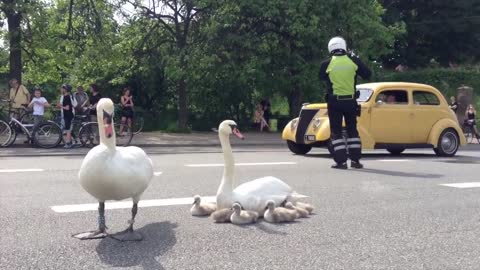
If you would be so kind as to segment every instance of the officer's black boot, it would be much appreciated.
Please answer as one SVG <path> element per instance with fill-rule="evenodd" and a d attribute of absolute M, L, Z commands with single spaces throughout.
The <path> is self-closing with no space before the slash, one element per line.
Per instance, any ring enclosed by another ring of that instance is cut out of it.
<path fill-rule="evenodd" d="M 351 161 L 351 167 L 357 169 L 362 169 L 364 167 L 363 164 L 361 164 L 358 160 L 356 161 Z"/>
<path fill-rule="evenodd" d="M 338 169 L 348 169 L 347 163 L 336 163 L 332 165 L 331 168 Z"/>

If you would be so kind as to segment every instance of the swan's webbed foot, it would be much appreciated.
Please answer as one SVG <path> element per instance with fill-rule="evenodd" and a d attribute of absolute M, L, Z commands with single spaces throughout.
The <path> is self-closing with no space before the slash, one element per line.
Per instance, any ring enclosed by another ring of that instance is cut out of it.
<path fill-rule="evenodd" d="M 98 210 L 99 214 L 98 221 L 99 226 L 98 230 L 79 233 L 72 235 L 72 237 L 82 240 L 85 240 L 96 239 L 104 238 L 109 235 L 106 231 L 107 228 L 105 224 L 104 208 L 105 206 L 104 202 L 100 202 Z"/>
<path fill-rule="evenodd" d="M 143 239 L 143 235 L 139 232 L 135 231 L 129 227 L 125 230 L 124 231 L 109 235 L 111 237 L 119 241 L 142 241 Z"/>
<path fill-rule="evenodd" d="M 104 230 L 100 230 L 100 229 L 98 230 L 85 232 L 72 235 L 72 237 L 82 240 L 100 239 L 105 237 L 108 236 L 107 232 Z"/>
<path fill-rule="evenodd" d="M 111 235 L 109 236 L 113 238 L 120 241 L 139 241 L 143 240 L 143 235 L 140 233 L 133 230 L 133 226 L 135 219 L 136 214 L 137 214 L 138 205 L 135 201 L 132 208 L 132 219 L 127 222 L 131 225 L 125 230 Z"/>

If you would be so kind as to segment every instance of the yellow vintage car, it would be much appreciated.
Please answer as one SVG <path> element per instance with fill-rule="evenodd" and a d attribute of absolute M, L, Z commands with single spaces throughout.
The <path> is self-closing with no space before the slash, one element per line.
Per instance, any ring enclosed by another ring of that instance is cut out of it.
<path fill-rule="evenodd" d="M 423 84 L 398 82 L 380 82 L 356 85 L 360 95 L 357 100 L 361 107 L 361 114 L 358 118 L 357 126 L 362 143 L 362 149 L 368 150 L 373 149 L 385 149 L 393 154 L 398 155 L 408 148 L 432 148 L 438 156 L 454 156 L 460 146 L 466 144 L 466 140 L 456 116 L 439 90 L 431 86 Z M 314 147 L 327 147 L 331 154 L 332 150 L 330 143 L 330 127 L 327 110 L 327 104 L 304 104 L 299 117 L 292 120 L 285 127 L 282 134 L 282 139 L 286 141 L 289 149 L 296 154 L 306 154 Z"/>

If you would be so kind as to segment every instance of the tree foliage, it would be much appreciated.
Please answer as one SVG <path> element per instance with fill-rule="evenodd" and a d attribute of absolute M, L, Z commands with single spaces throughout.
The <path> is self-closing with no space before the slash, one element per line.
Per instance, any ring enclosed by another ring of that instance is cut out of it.
<path fill-rule="evenodd" d="M 478 30 L 480 26 L 480 1 L 458 0 L 454 1 L 448 0 L 383 0 L 382 2 L 386 9 L 384 20 L 388 23 L 403 21 L 407 27 L 407 33 L 395 42 L 394 52 L 383 59 L 387 65 L 396 65 L 401 64 L 413 67 L 424 67 L 434 61 L 443 66 L 447 66 L 451 64 L 466 64 L 477 63 L 480 59 L 480 55 L 477 51 L 480 45 L 480 34 Z"/>
<path fill-rule="evenodd" d="M 22 40 L 23 73 L 27 83 L 44 85 L 53 92 L 62 83 L 85 86 L 93 82 L 98 83 L 104 94 L 117 100 L 123 85 L 132 85 L 137 106 L 146 109 L 162 128 L 173 127 L 162 122 L 175 122 L 176 129 L 209 129 L 223 119 L 231 118 L 246 126 L 250 120 L 255 104 L 264 96 L 286 100 L 290 117 L 298 114 L 302 103 L 321 101 L 325 88 L 318 78 L 319 64 L 328 56 L 327 45 L 329 38 L 338 35 L 345 37 L 350 49 L 376 70 L 384 63 L 388 66 L 403 63 L 414 66 L 427 65 L 432 57 L 444 64 L 454 58 L 456 62 L 476 62 L 478 58 L 466 56 L 473 53 L 470 46 L 478 41 L 478 33 L 472 30 L 476 15 L 463 16 L 465 20 L 449 20 L 448 16 L 462 18 L 459 14 L 468 9 L 468 1 L 451 1 L 303 0 L 121 0 L 56 0 L 44 2 L 30 0 L 28 5 L 23 5 L 21 30 Z M 445 27 L 439 27 L 433 21 L 446 19 Z M 5 53 L 0 52 L 0 64 L 6 65 Z M 449 39 L 440 38 L 450 32 Z M 450 40 L 460 40 L 459 44 Z"/>

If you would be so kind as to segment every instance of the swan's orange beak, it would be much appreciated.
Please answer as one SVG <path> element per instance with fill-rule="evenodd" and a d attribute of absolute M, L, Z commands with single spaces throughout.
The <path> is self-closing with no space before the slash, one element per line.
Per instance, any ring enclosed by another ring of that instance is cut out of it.
<path fill-rule="evenodd" d="M 112 115 L 104 111 L 103 113 L 104 127 L 105 135 L 107 138 L 111 138 L 113 134 L 112 119 Z"/>
<path fill-rule="evenodd" d="M 233 128 L 232 133 L 238 138 L 242 140 L 246 139 L 245 138 L 241 133 L 238 128 L 234 127 L 236 128 Z"/>

